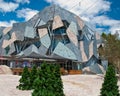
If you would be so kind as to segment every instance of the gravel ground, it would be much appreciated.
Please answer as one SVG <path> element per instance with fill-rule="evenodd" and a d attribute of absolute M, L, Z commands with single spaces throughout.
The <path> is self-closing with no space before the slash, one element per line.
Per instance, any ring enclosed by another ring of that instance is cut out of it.
<path fill-rule="evenodd" d="M 103 77 L 96 75 L 65 75 L 67 76 L 62 76 L 62 78 L 64 86 L 64 92 L 66 96 L 99 96 L 101 86 L 103 81 Z M 31 96 L 31 92 L 33 91 L 23 91 L 16 89 L 16 85 L 17 86 L 19 82 L 18 82 L 20 78 L 20 76 L 14 75 L 0 75 L 0 96 Z M 120 80 L 118 83 L 119 87 L 120 85 Z"/>

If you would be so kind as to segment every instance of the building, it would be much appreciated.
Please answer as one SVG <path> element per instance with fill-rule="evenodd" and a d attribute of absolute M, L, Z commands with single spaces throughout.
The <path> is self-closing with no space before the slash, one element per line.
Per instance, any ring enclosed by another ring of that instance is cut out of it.
<path fill-rule="evenodd" d="M 19 23 L 14 23 L 12 27 L 0 27 L 0 46 L 1 64 L 3 63 L 7 63 L 8 65 L 8 62 L 11 67 L 16 63 L 25 62 L 34 60 L 38 61 L 38 63 L 41 61 L 46 60 L 50 62 L 56 62 L 61 65 L 61 67 L 65 68 L 67 70 L 80 70 L 85 67 L 90 67 L 91 70 L 96 73 L 102 73 L 100 62 L 99 57 L 97 50 L 100 45 L 102 45 L 100 34 L 96 32 L 94 28 L 91 27 L 88 23 L 84 21 L 79 17 L 72 13 L 58 6 L 54 5 L 51 6 L 47 7 L 34 16 L 29 20 L 27 22 Z"/>

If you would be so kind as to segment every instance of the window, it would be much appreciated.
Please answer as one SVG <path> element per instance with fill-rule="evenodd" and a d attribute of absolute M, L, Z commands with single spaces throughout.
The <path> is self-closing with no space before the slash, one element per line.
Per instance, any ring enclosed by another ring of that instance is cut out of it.
<path fill-rule="evenodd" d="M 7 55 L 10 49 L 10 47 L 8 45 L 5 49 Z"/>
<path fill-rule="evenodd" d="M 0 40 L 2 37 L 2 35 L 0 35 Z"/>
<path fill-rule="evenodd" d="M 66 33 L 66 29 L 64 28 L 59 28 L 55 30 L 54 30 L 53 34 L 56 35 L 61 35 Z"/>

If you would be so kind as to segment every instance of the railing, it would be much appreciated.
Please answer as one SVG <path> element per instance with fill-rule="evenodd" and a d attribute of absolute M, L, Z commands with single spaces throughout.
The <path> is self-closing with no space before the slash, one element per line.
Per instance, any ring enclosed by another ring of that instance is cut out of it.
<path fill-rule="evenodd" d="M 68 75 L 69 73 L 69 75 L 82 74 L 82 71 L 80 70 L 65 70 L 64 68 L 60 68 L 60 73 L 63 75 Z M 12 71 L 14 75 L 21 75 L 23 71 L 23 68 L 11 68 Z M 29 68 L 29 71 L 31 71 L 31 68 Z"/>
<path fill-rule="evenodd" d="M 69 69 L 68 74 L 73 75 L 78 74 L 82 74 L 82 70 L 70 70 Z"/>
<path fill-rule="evenodd" d="M 11 68 L 12 71 L 14 75 L 21 75 L 23 71 L 23 68 Z M 31 70 L 31 68 L 27 69 L 30 70 Z"/>

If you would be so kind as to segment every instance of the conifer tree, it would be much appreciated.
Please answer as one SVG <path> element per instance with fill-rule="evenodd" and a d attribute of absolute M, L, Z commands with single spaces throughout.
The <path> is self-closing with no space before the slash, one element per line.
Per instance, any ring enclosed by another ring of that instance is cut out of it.
<path fill-rule="evenodd" d="M 53 77 L 54 81 L 55 81 L 54 84 L 54 91 L 56 92 L 56 96 L 64 96 L 63 87 L 63 85 L 60 72 L 60 66 L 58 64 L 54 64 L 51 66 L 55 66 L 51 68 L 54 68 L 53 71 L 54 69 L 53 73 L 55 77 Z M 56 85 L 57 85 L 57 86 L 56 87 Z"/>
<path fill-rule="evenodd" d="M 23 70 L 22 76 L 21 77 L 19 81 L 20 82 L 19 86 L 16 87 L 19 88 L 21 90 L 30 90 L 31 89 L 30 82 L 30 73 L 28 69 L 28 67 L 25 67 Z"/>
<path fill-rule="evenodd" d="M 35 88 L 34 87 L 33 82 L 34 84 L 35 79 L 38 77 L 37 74 L 38 76 L 37 72 L 37 68 L 35 64 L 32 68 L 30 75 L 30 79 L 31 89 Z"/>
<path fill-rule="evenodd" d="M 100 92 L 101 95 L 99 96 L 120 96 L 117 84 L 118 80 L 116 76 L 115 69 L 112 65 L 110 65 L 107 70 L 106 73 L 105 77 L 104 78 L 104 83 L 102 84 L 101 93 Z"/>
<path fill-rule="evenodd" d="M 42 65 L 40 70 L 39 71 L 39 75 L 38 75 L 39 77 L 35 80 L 34 84 L 35 88 L 32 94 L 32 96 L 64 96 L 63 90 L 63 86 L 62 81 L 60 75 L 60 70 L 59 66 L 58 66 L 54 64 L 46 64 L 45 61 Z"/>

